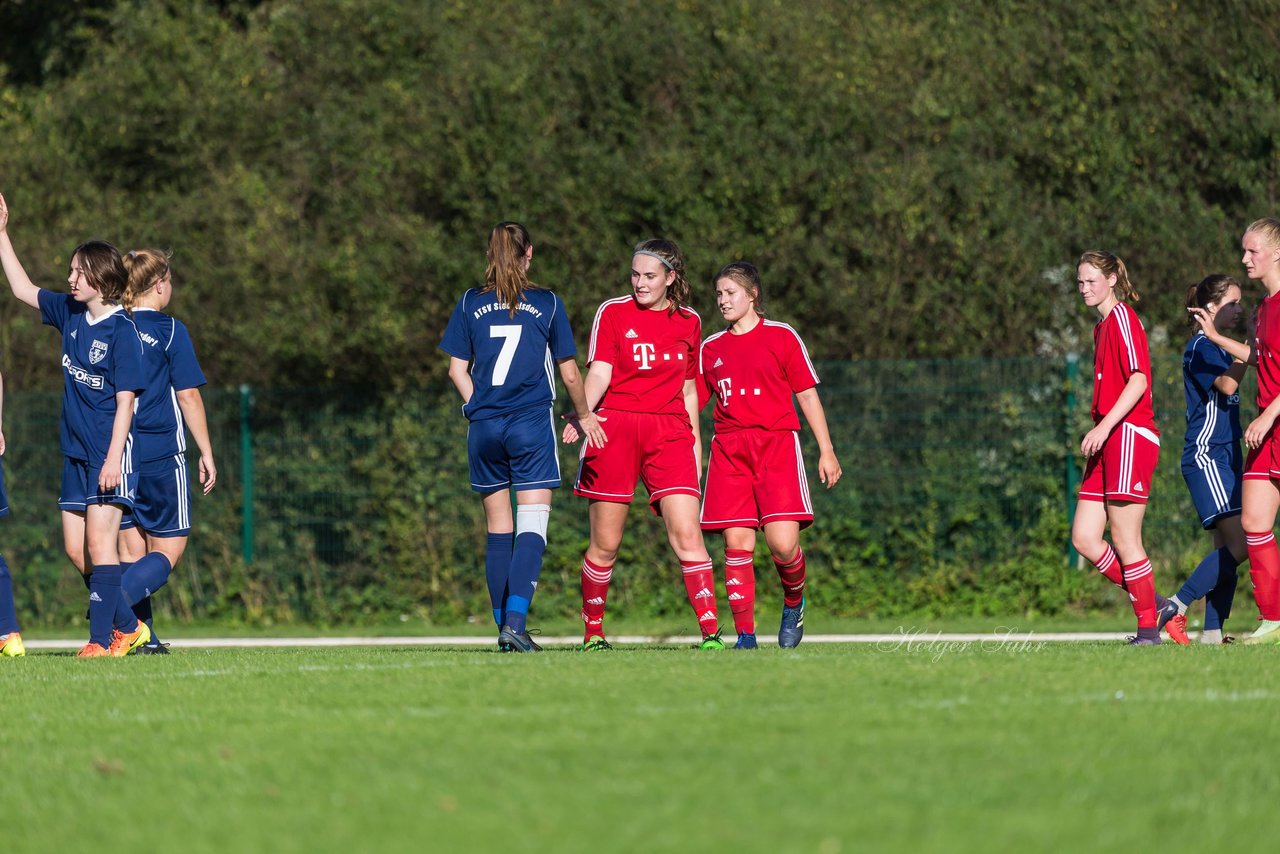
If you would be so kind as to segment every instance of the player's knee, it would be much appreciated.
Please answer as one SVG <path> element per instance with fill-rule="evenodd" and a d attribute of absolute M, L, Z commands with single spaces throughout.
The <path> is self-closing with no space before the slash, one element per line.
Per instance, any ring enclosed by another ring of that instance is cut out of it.
<path fill-rule="evenodd" d="M 545 504 L 518 505 L 516 516 L 516 540 L 519 541 L 523 538 L 539 549 L 545 549 L 550 509 L 550 505 Z"/>

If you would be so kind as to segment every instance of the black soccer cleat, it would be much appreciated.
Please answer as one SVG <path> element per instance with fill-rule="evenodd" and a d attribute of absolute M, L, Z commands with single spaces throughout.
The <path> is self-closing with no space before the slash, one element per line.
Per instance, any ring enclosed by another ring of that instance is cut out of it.
<path fill-rule="evenodd" d="M 531 639 L 529 631 L 517 632 L 505 626 L 499 633 L 498 644 L 500 652 L 515 652 L 520 653 L 539 652 L 543 649 Z"/>

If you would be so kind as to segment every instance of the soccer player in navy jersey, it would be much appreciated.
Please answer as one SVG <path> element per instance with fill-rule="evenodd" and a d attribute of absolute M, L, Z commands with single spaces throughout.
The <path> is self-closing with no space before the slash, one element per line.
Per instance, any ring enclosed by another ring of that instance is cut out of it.
<path fill-rule="evenodd" d="M 1181 469 L 1202 527 L 1212 532 L 1214 548 L 1198 565 L 1178 592 L 1160 609 L 1159 626 L 1167 630 L 1172 641 L 1186 645 L 1186 607 L 1199 598 L 1206 597 L 1203 643 L 1224 644 L 1223 625 L 1230 613 L 1237 582 L 1237 565 L 1247 557 L 1247 546 L 1241 522 L 1243 457 L 1240 450 L 1239 383 L 1246 369 L 1246 361 L 1234 358 L 1228 351 L 1213 342 L 1204 329 L 1198 329 L 1184 348 L 1183 373 L 1187 427 Z M 1189 288 L 1185 299 L 1188 310 L 1197 309 L 1207 325 L 1225 331 L 1238 327 L 1242 318 L 1240 285 L 1233 277 L 1212 274 Z M 1187 318 L 1195 326 L 1196 317 Z"/>
<path fill-rule="evenodd" d="M 1096 310 L 1101 318 L 1093 331 L 1095 345 L 1092 414 L 1095 425 L 1082 439 L 1081 450 L 1087 460 L 1072 527 L 1072 542 L 1079 553 L 1090 559 L 1104 576 L 1127 592 L 1137 618 L 1138 633 L 1129 640 L 1131 645 L 1155 645 L 1161 643 L 1152 568 L 1142 541 L 1142 525 L 1159 450 L 1159 435 L 1152 410 L 1150 358 L 1145 330 L 1129 302 L 1139 299 L 1122 260 L 1107 251 L 1085 251 L 1078 264 L 1078 288 L 1086 305 Z M 1109 524 L 1115 548 L 1104 538 Z"/>
<path fill-rule="evenodd" d="M 588 356 L 587 401 L 608 424 L 612 438 L 607 447 L 584 447 L 574 492 L 589 499 L 590 541 L 583 558 L 582 579 L 584 651 L 611 650 L 603 629 L 606 598 L 637 479 L 645 482 L 651 510 L 664 519 L 670 544 L 678 559 L 687 596 L 702 633 L 701 649 L 724 649 L 717 622 L 713 567 L 699 525 L 701 448 L 696 380 L 696 359 L 701 336 L 700 316 L 689 306 L 690 292 L 683 255 L 674 241 L 653 238 L 637 244 L 631 256 L 631 294 L 603 302 L 594 319 Z M 573 424 L 564 430 L 567 442 L 577 438 Z"/>
<path fill-rule="evenodd" d="M 60 435 L 64 466 L 59 499 L 66 553 L 85 576 L 89 591 L 90 639 L 77 655 L 81 657 L 123 656 L 149 640 L 149 628 L 136 618 L 122 595 L 118 537 L 122 512 L 132 505 L 136 480 L 129 441 L 133 409 L 137 395 L 143 388 L 141 341 L 133 322 L 119 304 L 128 283 L 119 252 L 109 242 L 89 241 L 73 251 L 68 279 L 69 294 L 57 293 L 34 286 L 20 263 L 7 232 L 9 210 L 0 195 L 0 257 L 13 294 L 20 301 L 39 310 L 44 323 L 61 331 L 64 390 Z"/>
<path fill-rule="evenodd" d="M 139 395 L 133 426 L 134 452 L 139 481 L 133 506 L 121 522 L 122 591 L 137 616 L 151 628 L 151 639 L 137 650 L 144 654 L 162 654 L 168 651 L 155 632 L 150 597 L 166 583 L 185 550 L 191 529 L 191 492 L 188 480 L 186 433 L 189 429 L 199 452 L 199 478 L 206 496 L 213 488 L 218 476 L 200 389 L 206 382 L 185 324 L 163 312 L 173 295 L 172 273 L 168 254 L 154 248 L 129 251 L 122 259 L 130 280 L 124 302 L 138 330 L 142 343 L 145 390 Z"/>
<path fill-rule="evenodd" d="M 604 446 L 606 434 L 586 401 L 583 382 L 575 360 L 576 347 L 562 299 L 527 278 L 534 248 L 527 230 L 517 222 L 501 222 L 490 233 L 484 287 L 468 289 L 458 301 L 439 346 L 450 356 L 449 376 L 464 401 L 463 414 L 468 418 L 468 455 L 472 489 L 482 495 L 487 527 L 486 574 L 500 652 L 539 652 L 527 629 L 527 616 L 542 565 L 552 493 L 561 483 L 552 407 L 555 396 L 553 368 L 557 367 L 589 446 Z M 516 491 L 516 513 L 513 521 L 509 490 Z"/>
<path fill-rule="evenodd" d="M 10 570 L 4 557 L 0 554 L 0 657 L 20 657 L 25 655 L 25 649 L 20 632 L 20 627 L 17 617 Z M 4 481 L 3 466 L 0 464 L 0 517 L 8 517 L 10 510 Z M 0 374 L 0 424 L 2 424 L 3 402 L 3 376 Z M 0 426 L 0 457 L 4 454 L 6 449 L 3 431 Z"/>
<path fill-rule="evenodd" d="M 758 530 L 762 529 L 784 591 L 784 604 L 778 638 L 780 648 L 797 647 L 803 636 L 806 573 L 805 558 L 799 543 L 800 530 L 811 525 L 814 517 L 799 440 L 799 422 L 793 401 L 794 395 L 817 441 L 819 450 L 818 475 L 829 490 L 839 481 L 842 471 L 831 441 L 824 410 L 817 392 L 818 378 L 803 342 L 792 327 L 763 317 L 763 286 L 755 265 L 736 261 L 723 267 L 714 279 L 717 304 L 729 328 L 708 337 L 702 344 L 698 362 L 700 405 L 713 397 L 715 431 L 711 444 L 701 521 L 702 530 L 724 532 L 726 589 L 738 636 L 734 649 L 754 649 L 757 645 L 754 622 L 755 578 L 752 558 Z"/>

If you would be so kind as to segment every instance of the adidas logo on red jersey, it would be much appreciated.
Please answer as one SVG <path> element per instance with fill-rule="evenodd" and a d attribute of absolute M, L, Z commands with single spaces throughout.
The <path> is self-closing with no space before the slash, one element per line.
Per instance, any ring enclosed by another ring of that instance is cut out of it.
<path fill-rule="evenodd" d="M 629 339 L 634 339 L 639 337 L 637 333 L 633 329 L 629 329 L 625 334 L 625 337 Z"/>
<path fill-rule="evenodd" d="M 721 358 L 717 358 L 716 362 L 714 363 L 713 368 L 717 368 L 722 366 L 723 362 Z"/>

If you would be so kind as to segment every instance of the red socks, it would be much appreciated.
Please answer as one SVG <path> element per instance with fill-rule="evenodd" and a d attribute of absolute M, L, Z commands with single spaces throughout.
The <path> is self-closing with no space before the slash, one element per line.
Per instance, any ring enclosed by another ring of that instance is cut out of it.
<path fill-rule="evenodd" d="M 801 605 L 806 578 L 804 551 L 798 549 L 795 559 L 788 563 L 781 563 L 774 557 L 774 563 L 781 581 L 784 593 L 784 604 L 788 607 L 796 607 Z"/>
<path fill-rule="evenodd" d="M 608 589 L 612 574 L 612 566 L 597 566 L 587 559 L 584 554 L 581 576 L 581 582 L 583 606 L 581 615 L 584 622 L 584 643 L 594 636 L 604 637 L 603 620 Z"/>
<path fill-rule="evenodd" d="M 735 631 L 739 634 L 755 634 L 754 614 L 755 594 L 755 580 L 752 551 L 733 549 L 725 549 L 725 562 L 726 590 L 734 621 Z"/>
<path fill-rule="evenodd" d="M 1102 556 L 1092 560 L 1092 562 L 1101 574 L 1121 589 L 1125 589 L 1124 577 L 1120 562 L 1110 544 L 1104 543 L 1106 549 Z"/>
<path fill-rule="evenodd" d="M 683 578 L 688 598 L 700 627 L 704 638 L 718 631 L 713 564 L 709 558 L 702 561 L 680 561 Z"/>
<path fill-rule="evenodd" d="M 1269 530 L 1264 532 L 1245 532 L 1250 568 L 1250 577 L 1254 587 L 1254 593 L 1261 617 L 1265 620 L 1280 620 L 1280 558 L 1280 552 L 1273 533 Z"/>
<path fill-rule="evenodd" d="M 1123 578 L 1132 603 L 1134 612 L 1137 617 L 1139 629 L 1157 627 L 1154 581 L 1152 567 L 1148 558 L 1138 563 L 1123 566 Z"/>

